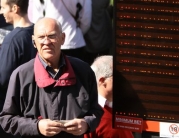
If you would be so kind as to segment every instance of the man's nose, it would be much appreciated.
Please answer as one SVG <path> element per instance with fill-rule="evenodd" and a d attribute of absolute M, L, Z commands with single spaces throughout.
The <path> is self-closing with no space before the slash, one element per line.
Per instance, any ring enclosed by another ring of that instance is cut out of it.
<path fill-rule="evenodd" d="M 45 38 L 44 36 L 43 44 L 47 44 L 52 42 L 51 41 L 49 37 L 47 35 Z"/>

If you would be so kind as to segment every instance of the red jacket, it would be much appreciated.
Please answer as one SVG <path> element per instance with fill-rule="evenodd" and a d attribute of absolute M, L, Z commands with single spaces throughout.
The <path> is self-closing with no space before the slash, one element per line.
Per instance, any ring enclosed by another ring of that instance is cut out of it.
<path fill-rule="evenodd" d="M 104 109 L 103 107 L 104 112 L 103 117 L 102 115 L 101 121 L 99 125 L 95 131 L 91 133 L 86 134 L 85 133 L 84 138 L 133 138 L 132 132 L 130 131 L 119 129 L 113 129 L 112 126 L 112 109 L 106 106 L 105 107 Z"/>

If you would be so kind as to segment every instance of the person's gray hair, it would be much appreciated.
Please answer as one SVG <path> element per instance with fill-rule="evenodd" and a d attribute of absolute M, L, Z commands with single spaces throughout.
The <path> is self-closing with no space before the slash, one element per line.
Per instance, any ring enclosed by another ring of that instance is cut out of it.
<path fill-rule="evenodd" d="M 103 55 L 105 56 L 100 56 L 95 59 L 91 66 L 91 67 L 94 72 L 95 73 L 97 82 L 98 82 L 99 78 L 103 77 L 106 78 L 111 77 L 113 74 L 113 57 L 109 55 Z"/>

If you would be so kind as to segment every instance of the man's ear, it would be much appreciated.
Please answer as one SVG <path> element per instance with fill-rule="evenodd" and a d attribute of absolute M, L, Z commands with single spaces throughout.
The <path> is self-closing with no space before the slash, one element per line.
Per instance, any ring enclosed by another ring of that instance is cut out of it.
<path fill-rule="evenodd" d="M 99 78 L 98 83 L 100 85 L 104 85 L 105 87 L 105 79 L 106 78 L 103 77 Z"/>
<path fill-rule="evenodd" d="M 16 4 L 14 4 L 11 9 L 12 9 L 12 12 L 17 13 L 20 11 L 19 5 L 18 7 Z"/>
<path fill-rule="evenodd" d="M 32 42 L 35 48 L 36 48 L 36 44 L 34 40 L 32 40 Z"/>
<path fill-rule="evenodd" d="M 65 33 L 60 34 L 62 35 L 62 46 L 64 44 L 65 40 Z"/>
<path fill-rule="evenodd" d="M 36 45 L 33 34 L 32 37 L 32 42 L 35 48 L 36 48 Z"/>

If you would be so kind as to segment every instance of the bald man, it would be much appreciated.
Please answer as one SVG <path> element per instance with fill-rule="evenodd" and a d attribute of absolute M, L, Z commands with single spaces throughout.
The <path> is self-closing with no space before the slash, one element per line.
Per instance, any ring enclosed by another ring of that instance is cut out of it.
<path fill-rule="evenodd" d="M 35 138 L 43 137 L 64 138 L 83 138 L 83 134 L 90 132 L 95 130 L 99 123 L 103 112 L 102 108 L 99 106 L 98 101 L 96 81 L 94 73 L 88 64 L 76 58 L 65 56 L 61 51 L 61 47 L 65 40 L 65 35 L 62 31 L 61 26 L 58 21 L 50 18 L 41 18 L 35 25 L 34 30 L 34 34 L 32 37 L 34 43 L 34 47 L 37 48 L 38 53 L 36 58 L 20 66 L 12 73 L 3 110 L 0 115 L 0 123 L 3 129 L 8 133 L 26 138 L 32 137 Z"/>

